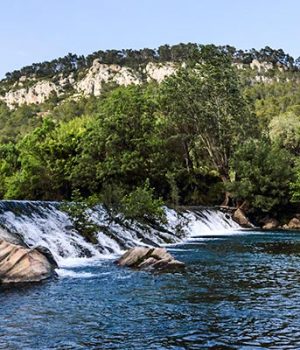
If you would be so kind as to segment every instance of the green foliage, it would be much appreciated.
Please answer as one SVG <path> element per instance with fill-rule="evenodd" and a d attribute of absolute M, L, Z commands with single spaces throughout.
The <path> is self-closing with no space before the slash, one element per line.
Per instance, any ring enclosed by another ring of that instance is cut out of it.
<path fill-rule="evenodd" d="M 162 199 L 154 199 L 154 190 L 150 186 L 148 178 L 143 185 L 138 187 L 128 194 L 123 197 L 121 201 L 121 208 L 122 212 L 127 219 L 136 220 L 142 222 L 158 222 L 162 224 L 166 222 L 166 217 L 164 211 L 162 207 L 163 203 Z"/>
<path fill-rule="evenodd" d="M 106 209 L 109 215 L 111 220 L 114 221 L 120 213 L 121 211 L 122 206 L 121 205 L 121 201 L 125 194 L 125 189 L 118 185 L 114 184 L 103 184 L 101 194 L 100 192 L 99 199 L 99 203 L 102 203 Z"/>
<path fill-rule="evenodd" d="M 294 181 L 290 183 L 290 187 L 292 195 L 291 201 L 294 203 L 298 203 L 299 205 L 300 199 L 300 164 L 299 160 L 297 160 L 295 166 L 295 177 Z"/>
<path fill-rule="evenodd" d="M 266 129 L 273 118 L 290 111 L 299 115 L 300 97 L 299 72 L 295 72 L 293 76 L 289 77 L 286 72 L 283 80 L 278 82 L 276 78 L 272 83 L 265 84 L 263 83 L 253 84 L 245 89 L 245 94 L 255 105 L 255 113 L 262 128 Z"/>
<path fill-rule="evenodd" d="M 73 179 L 76 184 L 85 186 L 84 190 L 91 192 L 102 192 L 104 184 L 120 185 L 129 190 L 142 183 L 148 176 L 152 182 L 163 185 L 163 177 L 164 167 L 168 168 L 168 162 L 164 154 L 165 142 L 160 136 L 164 123 L 158 112 L 158 106 L 155 96 L 155 90 L 137 86 L 116 88 L 103 102 L 98 117 L 94 120 L 91 127 L 84 137 L 82 144 L 83 151 L 78 159 L 78 164 Z"/>
<path fill-rule="evenodd" d="M 13 143 L 10 143 L 1 145 L 0 146 L 0 198 L 4 198 L 7 190 L 7 183 L 9 180 L 14 174 L 14 173 L 18 168 L 18 153 L 14 144 Z"/>
<path fill-rule="evenodd" d="M 91 208 L 98 202 L 93 198 L 86 199 L 81 196 L 80 191 L 74 190 L 72 193 L 71 202 L 65 202 L 59 207 L 68 214 L 72 221 L 72 223 L 75 229 L 89 242 L 96 244 L 98 243 L 97 238 L 97 233 L 99 230 L 99 226 L 92 221 L 90 213 Z"/>
<path fill-rule="evenodd" d="M 2 143 L 15 142 L 15 140 L 20 138 L 27 133 L 31 131 L 36 127 L 41 124 L 42 120 L 37 114 L 40 109 L 40 107 L 33 105 L 28 106 L 24 105 L 14 110 L 9 110 L 7 106 L 4 103 L 0 102 L 0 142 Z"/>
<path fill-rule="evenodd" d="M 170 203 L 175 207 L 179 205 L 180 198 L 179 194 L 179 190 L 176 182 L 175 175 L 175 174 L 169 171 L 166 175 L 170 188 Z"/>
<path fill-rule="evenodd" d="M 7 79 L 0 83 L 0 90 L 2 94 L 16 82 L 22 74 L 29 77 L 27 84 L 42 78 L 60 79 L 58 74 L 67 75 L 72 72 L 75 79 L 83 75 L 95 58 L 106 64 L 119 64 L 142 70 L 148 62 L 174 62 L 180 69 L 161 84 L 147 83 L 137 86 L 117 87 L 111 83 L 106 84 L 100 97 L 82 97 L 75 100 L 67 96 L 52 96 L 44 104 L 23 106 L 11 110 L 0 101 L 0 198 L 21 199 L 73 200 L 74 224 L 81 232 L 87 225 L 86 238 L 92 241 L 94 227 L 88 223 L 86 215 L 92 195 L 108 208 L 113 221 L 121 211 L 128 219 L 164 221 L 161 199 L 174 206 L 183 205 L 205 205 L 220 204 L 225 191 L 229 189 L 236 200 L 247 200 L 256 210 L 265 211 L 282 209 L 290 200 L 290 186 L 295 201 L 300 200 L 300 166 L 296 166 L 296 178 L 293 177 L 293 162 L 300 153 L 300 109 L 299 60 L 295 61 L 281 50 L 273 50 L 267 47 L 259 51 L 252 49 L 248 51 L 237 50 L 230 46 L 199 45 L 190 43 L 171 46 L 164 45 L 155 50 L 117 50 L 99 51 L 87 57 L 71 55 L 49 62 L 33 65 L 7 75 Z M 274 68 L 266 72 L 254 70 L 247 66 L 253 59 L 274 64 Z M 255 83 L 260 78 L 269 78 L 268 83 Z M 242 70 L 237 70 L 232 63 L 244 65 Z M 289 70 L 275 68 L 277 64 Z M 264 137 L 270 137 L 271 142 L 266 141 Z"/>
<path fill-rule="evenodd" d="M 81 138 L 85 131 L 85 127 L 89 120 L 83 116 L 66 123 L 56 123 L 49 119 L 44 119 L 41 127 L 36 128 L 33 132 L 27 135 L 16 144 L 15 151 L 17 159 L 9 165 L 11 154 L 6 154 L 2 160 L 3 167 L 0 168 L 0 175 L 6 177 L 5 184 L 6 184 L 3 197 L 10 199 L 45 199 L 43 200 L 69 198 L 72 190 L 72 184 L 70 180 L 70 176 L 75 162 L 77 148 Z M 12 169 L 7 170 L 8 166 Z M 6 176 L 9 172 L 9 177 Z"/>
<path fill-rule="evenodd" d="M 183 145 L 188 173 L 196 167 L 206 166 L 210 169 L 217 171 L 221 177 L 227 179 L 230 156 L 237 145 L 243 140 L 257 133 L 256 120 L 250 111 L 239 89 L 239 80 L 228 56 L 221 53 L 213 47 L 206 47 L 203 51 L 203 60 L 201 64 L 197 64 L 189 68 L 182 68 L 178 73 L 165 80 L 162 85 L 162 91 L 164 107 L 169 119 L 172 131 Z"/>
<path fill-rule="evenodd" d="M 296 155 L 300 155 L 300 114 L 297 115 L 293 112 L 287 112 L 280 115 L 272 119 L 269 125 L 269 134 L 272 141 L 280 146 L 285 148 L 291 152 Z"/>
<path fill-rule="evenodd" d="M 4 197 L 8 199 L 18 198 L 21 199 L 33 199 L 42 195 L 45 200 L 48 196 L 48 184 L 51 183 L 51 172 L 48 172 L 43 159 L 42 151 L 43 141 L 46 137 L 47 133 L 54 129 L 54 123 L 49 120 L 45 120 L 43 125 L 39 128 L 35 129 L 33 133 L 26 136 L 15 146 L 18 153 L 18 160 L 19 166 L 7 181 L 7 188 Z M 52 193 L 54 189 L 52 187 L 49 192 Z"/>
<path fill-rule="evenodd" d="M 293 181 L 293 173 L 291 157 L 287 151 L 271 145 L 267 140 L 251 140 L 241 145 L 241 146 L 236 152 L 231 162 L 231 169 L 235 174 L 235 181 L 229 184 L 228 187 L 235 199 L 247 200 L 253 208 L 264 212 L 268 212 L 276 210 L 282 206 L 288 204 L 290 197 L 290 182 Z"/>

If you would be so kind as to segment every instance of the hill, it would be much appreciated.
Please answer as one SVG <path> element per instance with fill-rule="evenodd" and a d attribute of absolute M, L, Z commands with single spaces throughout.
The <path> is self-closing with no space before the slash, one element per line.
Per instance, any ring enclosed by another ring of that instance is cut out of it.
<path fill-rule="evenodd" d="M 0 82 L 0 99 L 6 103 L 11 109 L 24 104 L 42 103 L 51 97 L 65 98 L 69 96 L 76 97 L 83 95 L 87 96 L 91 95 L 99 96 L 107 84 L 123 85 L 140 84 L 153 80 L 160 82 L 166 77 L 174 73 L 179 66 L 192 61 L 197 62 L 200 58 L 203 46 L 189 43 L 171 46 L 165 45 L 155 49 L 129 50 L 119 50 L 98 51 L 86 57 L 73 54 L 47 62 L 37 63 L 6 74 L 6 78 Z M 280 49 L 276 50 L 267 47 L 258 51 L 254 49 L 243 51 L 230 46 L 219 46 L 218 50 L 230 56 L 234 65 L 240 70 L 247 71 L 242 75 L 247 76 L 253 82 L 271 82 L 275 79 L 292 78 L 299 69 L 299 59 L 295 59 Z"/>
<path fill-rule="evenodd" d="M 247 207 L 258 217 L 271 213 L 277 217 L 281 211 L 296 211 L 299 191 L 297 158 L 300 153 L 300 115 L 299 62 L 281 50 L 265 49 L 244 51 L 228 46 L 217 47 L 213 45 L 180 44 L 173 46 L 164 45 L 157 49 L 99 51 L 86 57 L 71 55 L 48 62 L 32 65 L 10 73 L 0 83 L 0 196 L 4 198 L 25 199 L 43 199 L 98 198 L 110 208 L 116 208 L 133 217 L 142 216 L 153 217 L 163 215 L 159 208 L 163 201 L 173 205 L 213 205 L 222 203 Z"/>

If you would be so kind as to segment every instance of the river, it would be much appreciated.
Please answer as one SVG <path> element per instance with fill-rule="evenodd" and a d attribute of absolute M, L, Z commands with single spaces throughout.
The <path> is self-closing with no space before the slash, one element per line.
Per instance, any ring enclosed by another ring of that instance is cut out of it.
<path fill-rule="evenodd" d="M 179 215 L 174 210 L 166 209 L 168 223 L 163 227 L 157 228 L 141 226 L 133 223 L 126 227 L 108 221 L 105 210 L 101 206 L 89 214 L 102 228 L 97 235 L 98 245 L 88 243 L 76 232 L 69 217 L 62 211 L 57 203 L 18 201 L 0 201 L 0 236 L 10 235 L 28 246 L 42 245 L 50 249 L 58 262 L 57 277 L 42 283 L 23 286 L 0 287 L 0 349 L 6 350 L 61 349 L 123 349 L 127 350 L 154 349 L 300 349 L 300 235 L 295 232 L 266 232 L 241 230 L 226 213 L 213 209 L 191 210 Z M 166 273 L 162 274 L 138 271 L 117 267 L 113 261 L 128 247 L 146 244 L 165 245 L 174 256 L 186 264 L 186 270 L 179 273 Z M 178 227 L 184 228 L 178 236 Z"/>
<path fill-rule="evenodd" d="M 272 232 L 268 233 L 243 231 L 239 233 L 214 237 L 195 237 L 181 244 L 176 244 L 168 249 L 188 266 L 185 272 L 173 274 L 157 274 L 121 269 L 115 266 L 112 259 L 100 259 L 61 270 L 59 278 L 36 285 L 16 288 L 2 288 L 0 295 L 0 349 L 177 349 L 300 349 L 300 343 L 300 241 L 300 235 L 292 232 Z"/>

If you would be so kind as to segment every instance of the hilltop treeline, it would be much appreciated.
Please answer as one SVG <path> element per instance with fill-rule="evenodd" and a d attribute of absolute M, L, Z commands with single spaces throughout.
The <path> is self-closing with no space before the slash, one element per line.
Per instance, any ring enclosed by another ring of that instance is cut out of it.
<path fill-rule="evenodd" d="M 163 45 L 156 49 L 152 49 L 146 48 L 138 50 L 127 49 L 121 50 L 108 50 L 104 51 L 100 50 L 86 56 L 73 54 L 70 53 L 63 57 L 49 61 L 33 64 L 5 74 L 5 82 L 13 83 L 18 80 L 21 76 L 41 78 L 50 78 L 58 74 L 68 75 L 72 72 L 77 72 L 91 66 L 94 59 L 98 59 L 105 64 L 116 64 L 133 68 L 138 68 L 150 62 L 165 62 L 169 61 L 176 62 L 200 60 L 201 54 L 201 50 L 207 46 L 193 43 L 175 45 Z M 260 50 L 253 49 L 249 50 L 241 50 L 227 44 L 226 46 L 214 46 L 214 48 L 227 55 L 236 63 L 250 64 L 254 58 L 261 62 L 272 62 L 274 65 L 279 64 L 291 69 L 299 70 L 300 58 L 295 59 L 281 49 L 276 50 L 267 46 Z"/>

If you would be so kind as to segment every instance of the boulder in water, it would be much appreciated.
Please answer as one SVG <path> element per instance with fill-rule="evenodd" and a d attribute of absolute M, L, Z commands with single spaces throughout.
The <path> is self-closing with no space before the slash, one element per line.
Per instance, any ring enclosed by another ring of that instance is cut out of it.
<path fill-rule="evenodd" d="M 234 211 L 232 218 L 233 220 L 241 226 L 245 228 L 252 228 L 253 226 L 253 225 L 246 216 L 243 210 L 239 208 L 238 209 Z"/>
<path fill-rule="evenodd" d="M 37 249 L 31 249 L 25 248 L 19 245 L 12 244 L 2 239 L 0 242 L 0 283 L 14 283 L 37 282 L 41 281 L 50 277 L 55 273 L 54 270 L 57 266 L 57 265 L 54 259 L 51 255 L 51 259 L 48 258 Z M 47 251 L 47 255 L 51 254 L 51 253 Z"/>
<path fill-rule="evenodd" d="M 117 265 L 121 266 L 125 266 L 133 268 L 148 270 L 167 271 L 172 271 L 184 268 L 185 264 L 177 260 L 170 254 L 169 254 L 165 248 L 155 248 L 139 247 L 135 247 L 128 250 L 121 258 L 116 261 Z"/>
<path fill-rule="evenodd" d="M 265 220 L 264 219 L 263 227 L 261 228 L 268 230 L 270 230 L 278 228 L 280 224 L 279 224 L 278 220 L 277 220 L 274 218 L 269 218 Z"/>
<path fill-rule="evenodd" d="M 283 228 L 286 229 L 290 229 L 299 230 L 300 228 L 300 219 L 296 217 L 292 218 L 288 223 L 289 224 L 284 225 Z"/>

